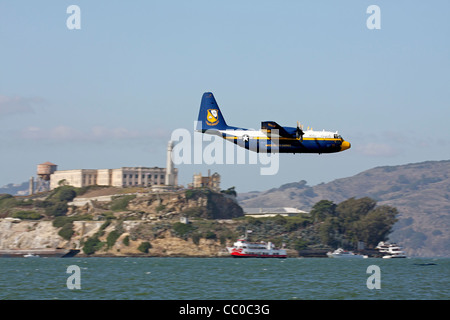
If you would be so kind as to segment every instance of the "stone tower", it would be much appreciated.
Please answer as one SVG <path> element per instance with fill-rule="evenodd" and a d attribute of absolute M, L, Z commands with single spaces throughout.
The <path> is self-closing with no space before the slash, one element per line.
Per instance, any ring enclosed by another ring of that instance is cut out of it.
<path fill-rule="evenodd" d="M 167 156 L 165 181 L 165 185 L 170 186 L 174 186 L 175 184 L 174 164 L 172 160 L 173 142 L 174 141 L 169 141 L 167 149 Z"/>

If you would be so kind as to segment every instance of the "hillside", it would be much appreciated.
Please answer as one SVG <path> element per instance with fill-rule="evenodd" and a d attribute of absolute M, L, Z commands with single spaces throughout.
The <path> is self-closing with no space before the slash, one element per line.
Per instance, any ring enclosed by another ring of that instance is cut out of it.
<path fill-rule="evenodd" d="M 16 197 L 6 194 L 0 195 L 0 254 L 11 254 L 11 250 L 35 250 L 50 249 L 79 250 L 81 255 L 112 256 L 229 256 L 224 247 L 231 244 L 247 230 L 251 230 L 251 241 L 269 241 L 278 246 L 284 245 L 289 256 L 308 255 L 323 256 L 344 238 L 349 243 L 354 241 L 354 234 L 373 246 L 384 239 L 394 222 L 392 210 L 385 208 L 376 208 L 373 200 L 361 200 L 350 199 L 342 202 L 331 215 L 345 217 L 342 224 L 327 224 L 329 211 L 320 211 L 313 215 L 302 212 L 294 216 L 285 217 L 279 216 L 262 218 L 244 217 L 242 208 L 237 204 L 234 192 L 214 192 L 206 188 L 181 190 L 159 193 L 149 193 L 141 188 L 108 188 L 95 186 L 86 188 L 76 188 L 69 186 L 63 186 L 46 193 L 25 197 Z M 325 236 L 332 229 L 333 237 Z M 366 212 L 362 212 L 361 207 L 367 208 Z"/>
<path fill-rule="evenodd" d="M 16 197 L 6 194 L 0 195 L 0 251 L 56 249 L 70 249 L 81 250 L 80 255 L 117 256 L 223 256 L 226 242 L 240 235 L 234 233 L 236 225 L 230 219 L 244 216 L 242 210 L 233 197 L 205 189 L 188 190 L 160 193 L 124 193 L 137 190 L 132 188 L 122 189 L 92 187 L 86 190 L 65 186 L 46 193 L 30 197 Z M 190 223 L 180 223 L 181 217 L 189 217 Z"/>
<path fill-rule="evenodd" d="M 337 203 L 353 197 L 357 198 L 368 197 L 376 200 L 379 205 L 389 205 L 397 208 L 399 212 L 398 221 L 394 226 L 394 230 L 390 237 L 390 241 L 394 241 L 404 246 L 409 255 L 420 256 L 450 256 L 450 161 L 428 161 L 426 162 L 395 166 L 377 167 L 347 178 L 338 179 L 328 183 L 324 183 L 311 187 L 304 181 L 290 183 L 262 192 L 254 192 L 239 194 L 238 201 L 242 207 L 295 207 L 307 211 L 317 202 L 324 199 Z"/>

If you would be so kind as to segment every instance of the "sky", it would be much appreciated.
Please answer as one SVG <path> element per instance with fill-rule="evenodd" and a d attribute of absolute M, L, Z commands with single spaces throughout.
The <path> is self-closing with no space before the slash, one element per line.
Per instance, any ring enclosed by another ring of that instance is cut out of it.
<path fill-rule="evenodd" d="M 449 129 L 450 107 L 450 1 L 335 1 L 254 0 L 242 1 L 103 1 L 22 1 L 2 0 L 0 6 L 0 185 L 23 182 L 36 175 L 36 165 L 48 161 L 58 164 L 58 170 L 118 168 L 126 166 L 165 167 L 167 143 L 176 129 L 187 129 L 192 135 L 203 92 L 213 92 L 227 123 L 234 126 L 259 129 L 261 121 L 275 121 L 284 126 L 296 126 L 297 121 L 316 130 L 338 131 L 352 145 L 351 149 L 336 154 L 280 154 L 277 174 L 261 175 L 262 163 L 226 164 L 178 164 L 179 183 L 186 186 L 194 173 L 218 172 L 222 177 L 221 188 L 235 187 L 237 192 L 262 191 L 291 182 L 306 180 L 311 186 L 356 174 L 373 167 L 450 159 Z M 372 4 L 379 7 L 379 15 L 366 11 Z M 72 5 L 79 6 L 79 13 L 67 9 Z M 379 28 L 368 28 L 377 22 Z"/>

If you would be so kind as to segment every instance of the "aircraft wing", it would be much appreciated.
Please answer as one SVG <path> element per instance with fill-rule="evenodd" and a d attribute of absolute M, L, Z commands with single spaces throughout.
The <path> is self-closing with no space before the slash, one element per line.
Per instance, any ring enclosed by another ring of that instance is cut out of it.
<path fill-rule="evenodd" d="M 271 133 L 272 130 L 278 130 L 278 135 L 282 137 L 286 137 L 290 138 L 295 137 L 295 131 L 294 134 L 290 133 L 287 131 L 282 127 L 280 125 L 273 121 L 263 121 L 265 122 L 261 122 L 261 130 L 267 132 L 267 133 Z"/>

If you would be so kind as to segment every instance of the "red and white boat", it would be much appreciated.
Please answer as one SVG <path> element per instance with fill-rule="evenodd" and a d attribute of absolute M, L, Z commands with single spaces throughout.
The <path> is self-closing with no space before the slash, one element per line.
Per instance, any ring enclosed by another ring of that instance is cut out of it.
<path fill-rule="evenodd" d="M 266 242 L 256 243 L 249 242 L 244 238 L 236 240 L 232 247 L 227 247 L 228 252 L 230 253 L 232 257 L 241 258 L 249 257 L 250 258 L 287 258 L 286 250 L 282 249 L 276 249 L 272 242 L 264 243 Z"/>

